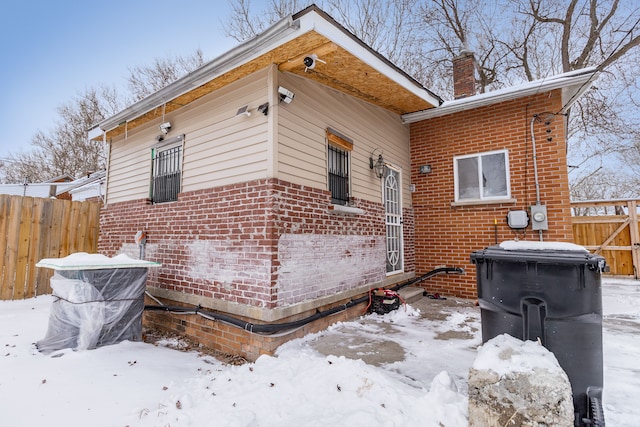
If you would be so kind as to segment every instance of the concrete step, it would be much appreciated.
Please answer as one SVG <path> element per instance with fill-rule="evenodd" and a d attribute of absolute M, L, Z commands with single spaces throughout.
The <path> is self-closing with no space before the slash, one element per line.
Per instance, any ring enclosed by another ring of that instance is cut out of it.
<path fill-rule="evenodd" d="M 411 286 L 407 286 L 407 287 L 400 289 L 398 292 L 403 299 L 408 303 L 414 302 L 420 300 L 423 296 L 423 288 Z"/>

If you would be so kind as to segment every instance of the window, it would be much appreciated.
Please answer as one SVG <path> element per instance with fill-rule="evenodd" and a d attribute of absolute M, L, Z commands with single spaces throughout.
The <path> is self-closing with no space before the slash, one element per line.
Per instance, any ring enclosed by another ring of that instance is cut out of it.
<path fill-rule="evenodd" d="M 328 150 L 328 185 L 332 198 L 332 203 L 336 204 L 345 205 L 349 203 L 350 189 L 350 158 L 349 154 L 352 149 L 353 145 L 352 141 L 332 130 L 327 130 Z"/>
<path fill-rule="evenodd" d="M 501 150 L 471 155 L 454 157 L 455 201 L 478 201 L 487 200 L 506 199 L 510 198 L 508 153 L 507 150 Z"/>
<path fill-rule="evenodd" d="M 181 182 L 182 148 L 182 136 L 167 141 L 163 141 L 161 145 L 156 145 L 152 150 L 152 169 L 151 194 L 151 199 L 153 203 L 161 203 L 177 200 Z"/>

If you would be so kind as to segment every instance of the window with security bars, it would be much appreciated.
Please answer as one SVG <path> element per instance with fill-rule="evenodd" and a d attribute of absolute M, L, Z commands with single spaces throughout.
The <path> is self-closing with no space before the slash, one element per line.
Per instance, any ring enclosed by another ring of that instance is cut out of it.
<path fill-rule="evenodd" d="M 153 203 L 161 203 L 165 202 L 176 201 L 180 192 L 181 174 L 181 164 L 182 148 L 181 145 L 165 149 L 154 149 L 152 157 L 152 169 L 151 198 Z"/>
<path fill-rule="evenodd" d="M 336 204 L 345 205 L 349 202 L 349 157 L 348 152 L 333 145 L 329 144 L 328 147 L 328 172 L 329 190 L 331 191 L 332 203 Z"/>

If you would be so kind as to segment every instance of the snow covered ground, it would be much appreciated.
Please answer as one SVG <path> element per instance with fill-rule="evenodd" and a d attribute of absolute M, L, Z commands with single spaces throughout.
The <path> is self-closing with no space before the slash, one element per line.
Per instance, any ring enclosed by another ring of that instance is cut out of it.
<path fill-rule="evenodd" d="M 42 296 L 34 299 L 0 303 L 0 424 L 8 426 L 243 426 L 467 426 L 466 376 L 480 342 L 479 309 L 467 306 L 444 310 L 441 319 L 428 320 L 413 306 L 382 316 L 370 315 L 356 321 L 340 323 L 319 334 L 313 334 L 282 346 L 275 357 L 262 356 L 256 363 L 237 366 L 225 365 L 211 357 L 168 348 L 182 343 L 170 339 L 160 345 L 126 342 L 87 351 L 62 350 L 47 356 L 39 353 L 33 344 L 45 336 L 52 297 Z M 607 424 L 611 426 L 636 426 L 640 419 L 640 369 L 636 363 L 640 358 L 640 281 L 605 279 L 603 287 L 605 380 L 604 399 Z M 365 363 L 367 351 L 356 347 L 363 360 L 324 354 L 316 349 L 319 341 L 333 339 L 348 349 L 354 336 L 360 336 L 360 342 L 378 342 L 391 334 L 394 342 L 404 348 L 404 360 L 379 366 Z"/>

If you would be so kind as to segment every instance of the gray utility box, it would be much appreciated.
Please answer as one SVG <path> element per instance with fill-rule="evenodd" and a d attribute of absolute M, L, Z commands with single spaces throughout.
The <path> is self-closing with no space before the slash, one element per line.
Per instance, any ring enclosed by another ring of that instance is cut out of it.
<path fill-rule="evenodd" d="M 140 341 L 142 337 L 142 315 L 144 308 L 144 297 L 148 268 L 157 266 L 161 264 L 141 260 L 137 260 L 121 255 L 111 258 L 97 254 L 76 253 L 60 259 L 44 259 L 35 265 L 54 269 L 55 273 L 51 279 L 54 301 L 51 308 L 46 337 L 36 343 L 37 348 L 43 353 L 47 353 L 68 348 L 79 350 L 91 349 L 127 340 Z"/>
<path fill-rule="evenodd" d="M 606 266 L 604 258 L 590 253 L 580 246 L 569 244 L 556 244 L 540 242 L 506 242 L 472 253 L 470 261 L 476 265 L 477 290 L 481 312 L 482 334 L 483 343 L 501 334 L 505 333 L 522 340 L 540 340 L 545 347 L 554 354 L 569 377 L 573 393 L 576 426 L 588 425 L 583 420 L 591 416 L 593 402 L 600 406 L 603 383 L 602 314 L 601 275 Z"/>

